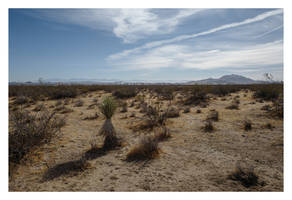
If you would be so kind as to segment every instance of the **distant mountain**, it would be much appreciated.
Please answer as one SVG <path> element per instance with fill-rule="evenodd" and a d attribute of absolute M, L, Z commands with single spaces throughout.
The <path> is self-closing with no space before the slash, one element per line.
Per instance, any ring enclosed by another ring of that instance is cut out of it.
<path fill-rule="evenodd" d="M 190 81 L 186 83 L 189 84 L 194 84 L 211 85 L 218 85 L 237 84 L 263 84 L 268 82 L 255 80 L 248 78 L 247 78 L 243 76 L 232 74 L 230 75 L 225 75 L 220 78 L 217 79 L 211 78 L 195 81 Z"/>
<path fill-rule="evenodd" d="M 90 85 L 92 84 L 105 85 L 149 85 L 153 84 L 166 85 L 176 84 L 183 85 L 217 85 L 240 84 L 262 84 L 271 83 L 271 82 L 255 80 L 238 75 L 232 74 L 230 75 L 225 75 L 218 79 L 212 78 L 194 81 L 187 80 L 183 81 L 173 80 L 127 80 L 127 81 L 115 79 L 88 79 L 84 78 L 66 79 L 60 79 L 56 78 L 52 79 L 44 79 L 41 83 L 47 85 L 68 84 L 79 84 Z M 37 81 L 29 82 L 9 82 L 9 85 L 36 85 L 41 84 Z M 276 81 L 272 83 L 277 83 Z"/>

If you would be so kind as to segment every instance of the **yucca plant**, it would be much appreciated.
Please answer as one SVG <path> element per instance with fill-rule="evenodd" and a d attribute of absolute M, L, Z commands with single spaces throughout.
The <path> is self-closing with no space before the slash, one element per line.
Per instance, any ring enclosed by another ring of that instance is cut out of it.
<path fill-rule="evenodd" d="M 114 114 L 116 110 L 117 106 L 113 98 L 111 97 L 107 97 L 105 98 L 104 98 L 99 108 L 101 112 L 106 118 L 106 120 L 103 125 L 100 131 L 99 132 L 100 135 L 104 136 L 104 143 L 103 148 L 106 149 L 111 149 L 119 145 L 119 143 L 118 139 L 116 135 L 116 132 L 112 123 L 111 119 Z"/>

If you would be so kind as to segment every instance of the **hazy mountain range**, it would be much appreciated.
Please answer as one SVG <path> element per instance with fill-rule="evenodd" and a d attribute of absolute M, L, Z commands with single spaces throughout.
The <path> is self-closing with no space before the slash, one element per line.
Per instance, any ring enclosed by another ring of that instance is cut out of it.
<path fill-rule="evenodd" d="M 211 78 L 194 81 L 183 81 L 165 80 L 161 81 L 157 80 L 132 80 L 124 81 L 116 79 L 43 79 L 42 82 L 44 84 L 55 84 L 59 83 L 68 84 L 175 84 L 196 85 L 218 85 L 239 84 L 262 84 L 271 83 L 267 81 L 254 80 L 240 75 L 230 74 L 232 75 L 225 75 L 219 78 Z M 10 82 L 9 84 L 13 85 L 16 84 L 38 84 L 41 82 L 37 81 L 33 81 L 35 82 Z"/>

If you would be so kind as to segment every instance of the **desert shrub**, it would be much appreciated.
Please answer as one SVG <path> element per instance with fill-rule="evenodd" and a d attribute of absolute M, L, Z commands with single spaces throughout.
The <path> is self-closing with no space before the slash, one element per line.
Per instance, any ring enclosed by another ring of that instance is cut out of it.
<path fill-rule="evenodd" d="M 268 104 L 266 105 L 265 105 L 261 108 L 262 109 L 260 110 L 271 111 L 272 107 Z"/>
<path fill-rule="evenodd" d="M 110 149 L 112 149 L 120 145 L 119 140 L 116 135 L 117 135 L 114 127 L 112 123 L 111 118 L 115 112 L 115 111 L 117 107 L 115 102 L 111 97 L 107 97 L 105 98 L 104 98 L 99 108 L 100 108 L 101 113 L 106 117 L 106 120 L 103 125 L 99 132 L 99 135 L 102 135 L 104 138 L 104 142 L 103 147 L 105 150 Z"/>
<path fill-rule="evenodd" d="M 137 145 L 128 152 L 126 159 L 128 161 L 138 161 L 152 159 L 156 157 L 159 153 L 158 145 L 158 141 L 156 140 L 152 137 L 148 136 L 144 136 L 140 141 L 138 145 Z"/>
<path fill-rule="evenodd" d="M 212 121 L 211 120 L 207 120 L 202 128 L 205 132 L 213 132 L 214 131 L 214 127 Z"/>
<path fill-rule="evenodd" d="M 59 106 L 62 105 L 62 101 L 61 100 L 57 100 L 59 101 L 56 101 L 55 106 Z"/>
<path fill-rule="evenodd" d="M 275 128 L 272 124 L 268 122 L 268 123 L 265 124 L 264 127 L 265 128 L 272 130 L 274 128 Z"/>
<path fill-rule="evenodd" d="M 123 113 L 128 111 L 127 106 L 127 104 L 128 103 L 124 102 L 121 107 L 121 108 L 120 112 Z"/>
<path fill-rule="evenodd" d="M 218 121 L 219 119 L 219 115 L 218 111 L 214 110 L 211 110 L 207 116 L 207 119 L 205 120 L 210 121 L 208 120 Z"/>
<path fill-rule="evenodd" d="M 49 141 L 60 129 L 65 123 L 65 118 L 60 118 L 55 116 L 55 112 L 51 112 L 44 110 L 35 114 L 32 114 L 27 111 L 23 110 L 19 110 L 10 114 L 9 119 L 9 162 L 15 163 L 19 164 L 21 160 L 33 147 Z"/>
<path fill-rule="evenodd" d="M 262 86 L 257 89 L 256 90 L 254 94 L 255 99 L 256 98 L 259 98 L 265 100 L 274 100 L 278 98 L 281 92 L 281 90 L 273 85 L 264 85 Z"/>
<path fill-rule="evenodd" d="M 25 96 L 17 96 L 14 102 L 14 104 L 20 105 L 25 104 L 29 102 L 29 98 Z"/>
<path fill-rule="evenodd" d="M 159 126 L 161 127 L 157 127 L 154 131 L 154 140 L 157 140 L 158 142 L 163 141 L 171 137 L 171 135 L 169 129 L 165 126 Z"/>
<path fill-rule="evenodd" d="M 85 102 L 80 99 L 79 99 L 75 101 L 74 107 L 79 107 L 83 106 L 84 103 Z"/>
<path fill-rule="evenodd" d="M 235 102 L 231 102 L 231 105 L 230 105 L 224 108 L 229 109 L 234 109 L 238 110 L 239 109 L 239 105 Z"/>
<path fill-rule="evenodd" d="M 87 116 L 82 119 L 83 120 L 94 120 L 98 118 L 99 116 L 97 112 L 93 115 Z"/>
<path fill-rule="evenodd" d="M 245 120 L 244 123 L 244 130 L 247 131 L 251 130 L 252 128 L 252 124 L 250 120 Z"/>
<path fill-rule="evenodd" d="M 275 117 L 283 118 L 284 114 L 283 111 L 284 113 L 284 105 L 283 98 L 282 96 L 273 102 L 273 106 L 270 112 L 271 112 L 272 116 L 277 116 Z"/>
<path fill-rule="evenodd" d="M 190 104 L 198 105 L 202 102 L 206 102 L 208 98 L 206 92 L 199 88 L 195 88 L 195 90 L 194 88 L 190 95 L 184 103 L 186 105 L 192 105 Z"/>
<path fill-rule="evenodd" d="M 36 105 L 34 109 L 32 111 L 38 112 L 44 109 L 45 109 L 45 108 L 44 104 L 39 104 L 37 105 Z"/>
<path fill-rule="evenodd" d="M 160 112 L 160 105 L 154 107 L 149 105 L 147 108 L 146 115 L 145 113 L 146 118 L 146 122 L 147 122 L 145 127 L 142 128 L 148 128 L 152 129 L 156 126 L 161 126 L 165 125 L 165 123 L 167 119 L 167 111 L 165 112 Z"/>
<path fill-rule="evenodd" d="M 199 109 L 195 112 L 197 113 L 201 113 L 201 110 Z"/>
<path fill-rule="evenodd" d="M 189 113 L 190 111 L 190 107 L 186 107 L 183 109 L 183 113 Z"/>
<path fill-rule="evenodd" d="M 68 87 L 57 86 L 47 91 L 47 95 L 48 95 L 50 99 L 56 99 L 71 98 L 75 98 L 77 96 L 78 92 L 76 88 L 74 87 L 66 86 Z"/>
<path fill-rule="evenodd" d="M 229 174 L 229 179 L 233 180 L 238 181 L 245 187 L 249 187 L 258 185 L 259 182 L 258 181 L 259 178 L 257 174 L 255 174 L 253 169 L 249 168 L 250 169 L 244 169 L 239 166 L 237 166 L 234 172 L 230 175 Z"/>
<path fill-rule="evenodd" d="M 133 112 L 128 116 L 131 117 L 135 117 L 135 113 Z"/>
<path fill-rule="evenodd" d="M 169 118 L 175 118 L 180 116 L 179 111 L 179 110 L 173 107 L 171 107 L 166 113 L 166 117 Z"/>
<path fill-rule="evenodd" d="M 116 98 L 125 99 L 135 97 L 137 94 L 137 90 L 136 92 L 135 88 L 124 88 L 117 90 L 112 93 L 114 97 L 115 96 Z"/>

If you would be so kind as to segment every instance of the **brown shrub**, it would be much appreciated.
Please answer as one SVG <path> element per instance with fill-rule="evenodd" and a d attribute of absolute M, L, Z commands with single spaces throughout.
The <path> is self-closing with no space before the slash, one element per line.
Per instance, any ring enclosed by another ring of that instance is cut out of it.
<path fill-rule="evenodd" d="M 183 113 L 189 113 L 190 111 L 190 107 L 186 107 L 183 109 Z"/>
<path fill-rule="evenodd" d="M 207 120 L 202 128 L 205 132 L 213 132 L 214 131 L 214 127 L 212 121 L 208 120 Z"/>
<path fill-rule="evenodd" d="M 79 107 L 83 106 L 84 102 L 80 99 L 79 99 L 75 101 L 74 107 Z"/>
<path fill-rule="evenodd" d="M 219 120 L 219 115 L 218 111 L 215 110 L 211 110 L 208 115 L 206 120 L 210 120 L 217 121 Z"/>
<path fill-rule="evenodd" d="M 248 188 L 249 187 L 258 185 L 258 180 L 259 178 L 257 174 L 255 174 L 253 169 L 252 168 L 246 169 L 244 169 L 239 166 L 237 166 L 235 170 L 232 174 L 227 177 L 232 180 L 239 181 L 243 186 Z"/>
<path fill-rule="evenodd" d="M 170 132 L 168 128 L 164 126 L 159 126 L 161 127 L 157 127 L 154 131 L 154 140 L 157 140 L 158 142 L 163 141 L 171 137 L 171 136 Z"/>
<path fill-rule="evenodd" d="M 244 123 L 244 130 L 247 131 L 251 130 L 252 128 L 252 124 L 250 120 L 245 120 Z"/>
<path fill-rule="evenodd" d="M 166 117 L 169 118 L 175 118 L 180 116 L 179 111 L 177 108 L 172 107 L 167 111 L 166 112 Z"/>
<path fill-rule="evenodd" d="M 134 146 L 128 153 L 126 159 L 128 161 L 139 161 L 151 159 L 155 158 L 159 153 L 158 145 L 158 141 L 156 140 L 152 137 L 148 136 L 144 136 L 140 141 L 138 145 Z"/>
<path fill-rule="evenodd" d="M 227 106 L 226 109 L 234 109 L 238 110 L 239 109 L 239 105 L 237 103 L 233 102 L 232 101 L 231 105 Z"/>
<path fill-rule="evenodd" d="M 19 164 L 21 160 L 33 147 L 49 141 L 60 129 L 65 123 L 65 118 L 60 118 L 55 116 L 55 112 L 51 112 L 44 110 L 35 114 L 32 114 L 27 111 L 23 110 L 19 110 L 10 114 L 9 125 L 9 162 Z"/>

